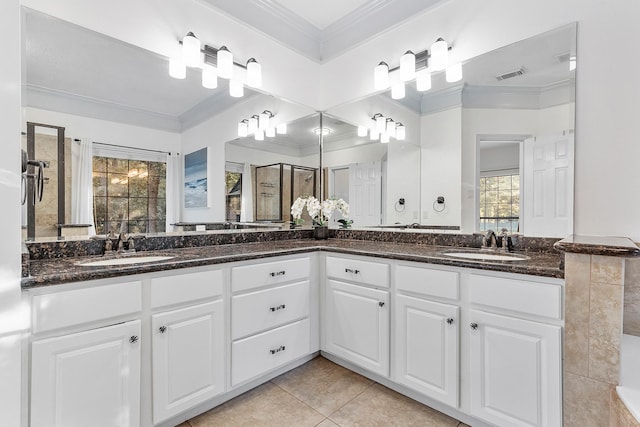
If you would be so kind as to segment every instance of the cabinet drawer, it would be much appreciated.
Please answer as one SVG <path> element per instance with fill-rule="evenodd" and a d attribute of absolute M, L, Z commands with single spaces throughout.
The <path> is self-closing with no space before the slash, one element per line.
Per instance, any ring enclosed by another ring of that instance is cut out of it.
<path fill-rule="evenodd" d="M 310 352 L 310 333 L 309 320 L 306 319 L 244 339 L 232 342 L 232 366 L 231 379 L 234 386 L 267 372 L 305 355 Z"/>
<path fill-rule="evenodd" d="M 389 264 L 327 256 L 326 261 L 326 272 L 327 276 L 339 279 L 346 280 L 357 283 L 387 288 L 389 287 Z"/>
<path fill-rule="evenodd" d="M 492 307 L 555 319 L 562 319 L 562 289 L 560 285 L 506 278 L 477 275 L 470 275 L 470 302 Z"/>
<path fill-rule="evenodd" d="M 240 266 L 232 268 L 231 274 L 232 286 L 232 292 L 237 292 L 275 284 L 308 278 L 310 271 L 310 262 L 308 258 L 294 259 L 282 260 L 245 266 Z"/>
<path fill-rule="evenodd" d="M 212 271 L 205 271 L 183 274 L 179 274 L 152 279 L 151 294 L 151 307 L 155 308 L 170 305 L 189 302 L 209 298 L 213 298 L 222 295 L 223 283 L 223 274 L 222 270 L 216 270 Z"/>
<path fill-rule="evenodd" d="M 141 311 L 141 281 L 128 282 L 60 292 L 34 296 L 32 302 L 33 312 L 32 333 L 37 333 L 108 319 Z"/>
<path fill-rule="evenodd" d="M 397 266 L 395 273 L 395 278 L 396 288 L 400 291 L 405 291 L 420 294 L 427 296 L 433 296 L 455 300 L 459 300 L 459 273 L 457 272 L 406 266 Z"/>
<path fill-rule="evenodd" d="M 288 323 L 294 320 L 303 318 L 309 315 L 310 294 L 309 289 L 309 281 L 301 282 L 253 292 L 232 297 L 232 304 L 231 308 L 232 316 L 232 340 Z"/>

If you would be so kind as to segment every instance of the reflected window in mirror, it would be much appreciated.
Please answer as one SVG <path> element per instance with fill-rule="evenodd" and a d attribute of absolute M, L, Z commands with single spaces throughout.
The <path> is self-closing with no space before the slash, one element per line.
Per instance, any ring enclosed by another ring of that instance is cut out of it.
<path fill-rule="evenodd" d="M 93 161 L 94 219 L 97 234 L 105 234 L 111 231 L 130 233 L 145 233 L 164 232 L 166 221 L 166 163 L 146 160 L 126 159 L 110 157 L 94 156 Z"/>
<path fill-rule="evenodd" d="M 226 162 L 225 171 L 225 217 L 226 221 L 240 221 L 242 208 L 243 192 L 242 194 L 243 165 L 238 163 L 230 162 Z"/>
<path fill-rule="evenodd" d="M 496 231 L 505 228 L 511 233 L 519 232 L 520 206 L 520 178 L 519 174 L 493 174 L 480 177 L 480 231 L 492 230 Z"/>

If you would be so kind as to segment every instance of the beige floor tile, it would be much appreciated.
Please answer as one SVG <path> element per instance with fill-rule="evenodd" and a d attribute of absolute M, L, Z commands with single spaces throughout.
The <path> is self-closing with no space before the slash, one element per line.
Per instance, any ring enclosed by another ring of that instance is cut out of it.
<path fill-rule="evenodd" d="M 372 427 L 379 426 L 399 426 L 408 427 L 412 426 L 429 427 L 451 426 L 456 427 L 460 422 L 428 407 L 412 400 L 380 385 L 376 384 L 366 390 L 335 413 L 330 416 L 332 421 L 343 427 L 362 426 Z"/>
<path fill-rule="evenodd" d="M 183 422 L 185 423 L 182 423 L 175 427 L 191 427 L 189 423 L 187 422 Z"/>
<path fill-rule="evenodd" d="M 328 418 L 324 420 L 319 424 L 315 427 L 340 427 L 329 419 Z"/>
<path fill-rule="evenodd" d="M 322 357 L 318 357 L 295 369 L 276 378 L 272 382 L 293 395 L 317 411 L 328 416 L 344 405 L 373 384 L 373 381 L 346 369 Z"/>
<path fill-rule="evenodd" d="M 228 402 L 188 421 L 194 427 L 231 426 L 235 427 L 250 426 L 259 426 L 263 427 L 272 426 L 282 427 L 289 426 L 301 427 L 306 426 L 313 427 L 322 421 L 325 417 L 272 383 L 268 382 Z"/>

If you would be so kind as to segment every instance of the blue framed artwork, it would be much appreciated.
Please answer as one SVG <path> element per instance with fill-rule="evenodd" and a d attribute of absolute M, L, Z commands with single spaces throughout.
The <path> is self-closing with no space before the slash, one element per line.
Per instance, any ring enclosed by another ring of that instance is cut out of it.
<path fill-rule="evenodd" d="M 184 155 L 184 196 L 185 208 L 190 208 L 207 207 L 207 148 L 206 147 L 197 151 Z"/>

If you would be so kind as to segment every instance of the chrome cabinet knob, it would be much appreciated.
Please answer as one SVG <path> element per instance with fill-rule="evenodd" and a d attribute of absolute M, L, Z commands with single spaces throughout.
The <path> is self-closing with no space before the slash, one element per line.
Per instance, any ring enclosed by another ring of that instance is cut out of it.
<path fill-rule="evenodd" d="M 472 330 L 477 330 L 478 328 L 478 324 L 474 322 L 475 323 L 471 323 L 470 326 Z"/>
<path fill-rule="evenodd" d="M 136 343 L 139 339 L 139 337 L 134 335 L 135 336 L 131 336 L 129 340 L 130 343 Z"/>
<path fill-rule="evenodd" d="M 454 323 L 454 319 L 452 318 L 448 318 L 447 317 L 446 322 L 448 325 L 452 325 Z"/>
<path fill-rule="evenodd" d="M 384 307 L 385 303 L 386 302 L 380 301 L 379 302 L 379 307 Z"/>
<path fill-rule="evenodd" d="M 166 326 L 162 326 L 159 328 L 159 332 L 161 333 L 165 333 L 167 329 L 167 327 Z"/>

